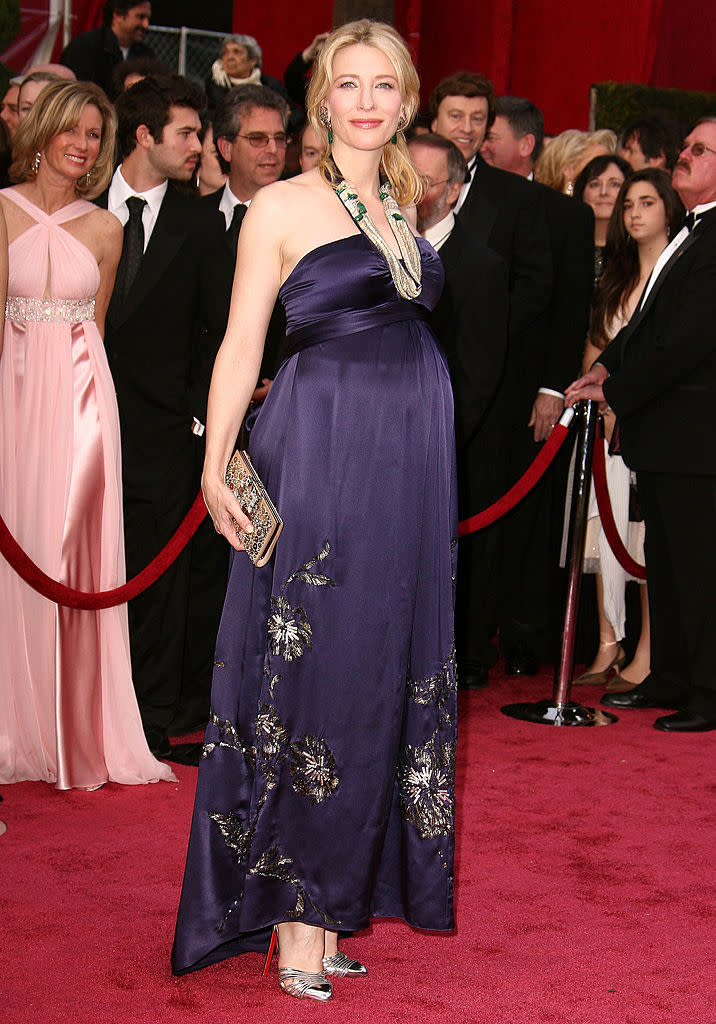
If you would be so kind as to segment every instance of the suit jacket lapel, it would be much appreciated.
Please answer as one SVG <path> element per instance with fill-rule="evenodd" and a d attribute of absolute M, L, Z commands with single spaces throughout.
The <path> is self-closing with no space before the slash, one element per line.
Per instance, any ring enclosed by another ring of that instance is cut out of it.
<path fill-rule="evenodd" d="M 485 244 L 486 244 L 498 212 L 496 206 L 490 201 L 479 177 L 487 167 L 478 155 L 474 173 L 474 178 L 463 206 L 457 215 L 458 220 L 464 225 L 468 226 L 472 237 Z"/>
<path fill-rule="evenodd" d="M 623 360 L 624 350 L 634 332 L 648 312 L 655 300 L 657 294 L 675 265 L 702 234 L 703 225 L 699 224 L 694 229 L 683 241 L 679 247 L 672 255 L 663 267 L 652 287 L 646 300 L 641 308 L 639 307 L 621 333 L 621 352 Z"/>

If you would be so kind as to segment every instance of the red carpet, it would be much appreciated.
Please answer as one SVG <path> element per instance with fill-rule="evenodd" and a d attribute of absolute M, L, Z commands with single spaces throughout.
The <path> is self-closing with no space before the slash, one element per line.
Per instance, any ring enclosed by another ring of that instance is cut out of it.
<path fill-rule="evenodd" d="M 502 703 L 550 696 L 547 677 L 524 684 L 504 679 L 462 700 L 458 793 L 457 934 L 450 936 L 417 933 L 399 922 L 376 922 L 370 932 L 345 943 L 346 951 L 367 961 L 370 978 L 336 982 L 333 1002 L 323 1005 L 293 1001 L 278 991 L 275 962 L 269 979 L 260 977 L 260 957 L 251 954 L 181 979 L 171 978 L 168 961 L 183 866 L 196 770 L 177 767 L 180 785 L 109 786 L 95 793 L 59 793 L 39 782 L 4 787 L 0 815 L 9 829 L 0 839 L 0 1018 L 8 1024 L 116 1024 L 275 1024 L 284 1020 L 382 1024 L 472 1022 L 479 1024 L 715 1024 L 716 1012 L 714 897 L 715 823 L 714 756 L 716 733 L 670 737 L 651 728 L 656 712 L 623 712 L 617 725 L 593 729 L 562 729 L 519 723 L 498 713 Z M 583 687 L 574 696 L 593 703 L 600 691 Z"/>

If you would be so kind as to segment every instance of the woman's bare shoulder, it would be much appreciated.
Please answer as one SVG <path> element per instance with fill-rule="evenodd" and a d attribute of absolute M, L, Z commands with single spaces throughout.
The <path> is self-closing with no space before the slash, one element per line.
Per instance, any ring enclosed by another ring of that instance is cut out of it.
<path fill-rule="evenodd" d="M 88 212 L 88 222 L 94 230 L 109 238 L 117 237 L 121 237 L 123 233 L 123 228 L 121 223 L 117 217 L 108 210 L 96 206 L 93 210 Z"/>

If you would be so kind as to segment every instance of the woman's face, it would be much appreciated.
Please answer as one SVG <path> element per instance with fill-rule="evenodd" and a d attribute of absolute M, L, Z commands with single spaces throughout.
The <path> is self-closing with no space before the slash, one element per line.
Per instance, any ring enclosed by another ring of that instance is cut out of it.
<path fill-rule="evenodd" d="M 624 175 L 616 164 L 609 164 L 601 174 L 589 180 L 585 188 L 583 198 L 585 202 L 593 208 L 595 220 L 609 220 L 614 207 L 615 200 L 624 181 Z"/>
<path fill-rule="evenodd" d="M 21 86 L 18 99 L 18 122 L 22 122 L 28 115 L 38 97 L 42 91 L 49 83 L 45 81 L 31 81 Z"/>
<path fill-rule="evenodd" d="M 231 78 L 246 78 L 250 75 L 257 63 L 257 59 L 249 56 L 247 48 L 234 42 L 230 42 L 225 44 L 222 50 L 222 63 L 225 71 Z"/>
<path fill-rule="evenodd" d="M 217 156 L 213 136 L 213 129 L 210 123 L 205 130 L 202 145 L 199 173 L 199 190 L 202 195 L 216 191 L 223 186 L 226 180 L 226 176 L 221 169 Z"/>
<path fill-rule="evenodd" d="M 628 234 L 639 244 L 662 241 L 665 247 L 668 239 L 666 210 L 664 202 L 655 187 L 648 182 L 638 181 L 629 187 L 624 200 L 623 209 L 624 225 Z"/>
<path fill-rule="evenodd" d="M 92 169 L 100 153 L 102 134 L 102 118 L 99 109 L 91 104 L 87 104 L 82 112 L 77 125 L 54 137 L 45 148 L 40 168 L 76 182 Z"/>
<path fill-rule="evenodd" d="M 332 67 L 333 83 L 329 94 L 324 103 L 331 120 L 334 138 L 356 149 L 365 150 L 381 149 L 394 134 L 404 108 L 396 72 L 390 60 L 380 49 L 364 44 L 354 44 L 342 48 L 335 54 Z"/>

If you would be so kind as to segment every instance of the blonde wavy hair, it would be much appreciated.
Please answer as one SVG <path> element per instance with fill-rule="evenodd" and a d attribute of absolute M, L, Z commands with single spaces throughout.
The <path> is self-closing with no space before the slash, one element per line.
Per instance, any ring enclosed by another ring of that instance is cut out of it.
<path fill-rule="evenodd" d="M 394 68 L 405 111 L 405 122 L 397 133 L 397 142 L 386 144 L 381 160 L 381 170 L 392 186 L 392 193 L 399 205 L 405 206 L 419 203 L 424 193 L 424 182 L 411 163 L 404 133 L 414 119 L 419 107 L 419 79 L 404 41 L 392 26 L 367 18 L 342 25 L 329 35 L 315 63 L 306 102 L 307 116 L 311 125 L 326 144 L 326 151 L 319 164 L 319 171 L 328 184 L 334 187 L 338 184 L 332 169 L 326 129 L 320 118 L 320 108 L 331 90 L 333 81 L 332 69 L 335 56 L 338 51 L 348 46 L 359 44 L 373 47 L 385 54 Z"/>
<path fill-rule="evenodd" d="M 84 175 L 77 183 L 75 189 L 78 196 L 91 199 L 102 193 L 109 184 L 114 170 L 117 123 L 114 109 L 101 89 L 93 83 L 60 80 L 49 83 L 40 93 L 32 108 L 18 127 L 13 140 L 13 161 L 9 171 L 10 179 L 17 184 L 34 177 L 33 163 L 38 152 L 42 153 L 51 140 L 77 125 L 86 106 L 93 105 L 98 109 L 102 122 L 102 133 L 99 154 L 90 172 L 88 183 Z"/>
<path fill-rule="evenodd" d="M 602 146 L 610 153 L 615 153 L 617 146 L 617 135 L 608 128 L 590 132 L 571 129 L 563 132 L 548 143 L 535 164 L 534 175 L 536 180 L 560 192 L 565 191 L 567 173 L 572 182 L 591 157 L 589 152 L 596 146 Z"/>

